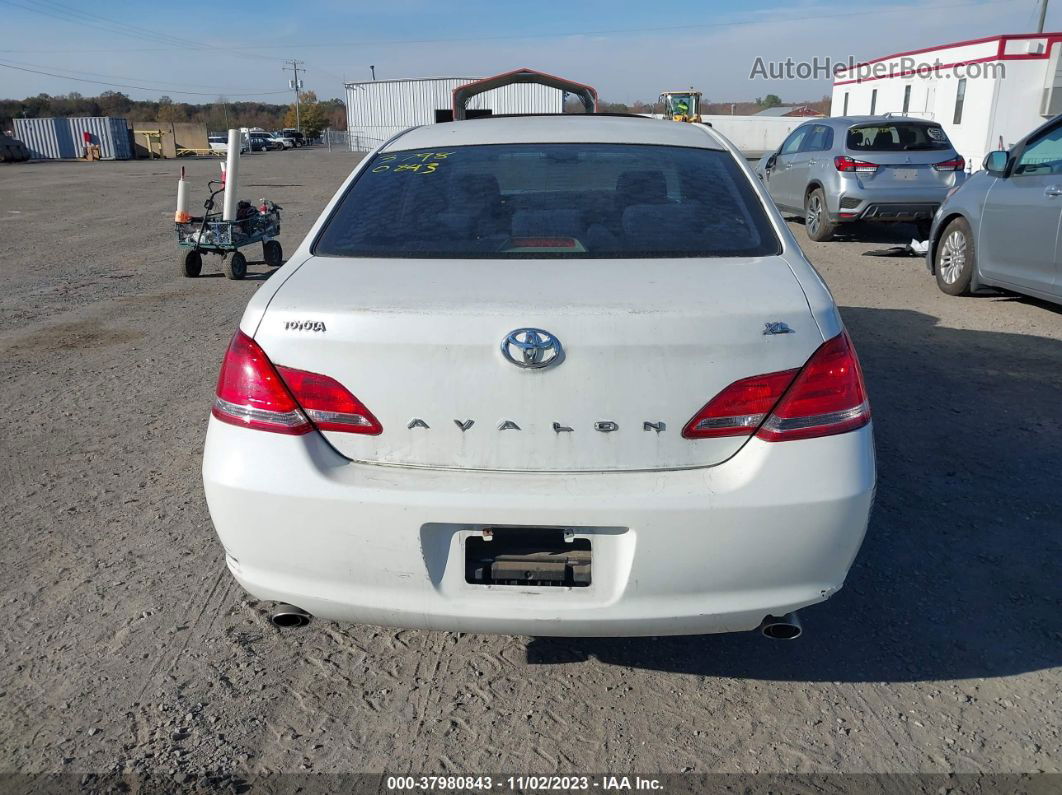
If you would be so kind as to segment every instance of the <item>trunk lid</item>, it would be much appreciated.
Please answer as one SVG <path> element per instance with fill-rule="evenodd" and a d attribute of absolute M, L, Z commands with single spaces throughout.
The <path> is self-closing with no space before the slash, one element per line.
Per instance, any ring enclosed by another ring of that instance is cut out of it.
<path fill-rule="evenodd" d="M 314 257 L 299 268 L 273 297 L 254 337 L 275 364 L 321 373 L 336 379 L 357 396 L 384 425 L 380 436 L 324 432 L 331 444 L 349 459 L 392 465 L 511 471 L 591 471 L 673 469 L 718 464 L 738 452 L 746 437 L 688 440 L 680 435 L 686 422 L 717 393 L 738 378 L 801 367 L 823 340 L 800 285 L 781 256 L 746 259 L 447 260 Z M 508 362 L 501 352 L 502 342 L 512 330 L 529 327 L 545 330 L 560 340 L 565 356 L 559 364 L 543 369 L 525 369 Z M 794 333 L 764 335 L 767 322 L 785 322 Z"/>

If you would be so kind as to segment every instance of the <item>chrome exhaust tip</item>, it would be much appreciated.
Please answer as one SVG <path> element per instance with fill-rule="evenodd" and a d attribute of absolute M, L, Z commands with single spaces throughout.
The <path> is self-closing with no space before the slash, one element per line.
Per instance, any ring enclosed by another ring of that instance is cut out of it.
<path fill-rule="evenodd" d="M 800 637 L 802 633 L 802 624 L 796 612 L 791 612 L 779 617 L 767 616 L 760 625 L 760 630 L 763 635 L 768 638 L 783 640 L 794 640 Z"/>
<path fill-rule="evenodd" d="M 289 604 L 279 604 L 274 610 L 270 616 L 270 620 L 275 627 L 282 628 L 294 628 L 303 627 L 309 624 L 311 619 L 311 615 L 302 609 Z"/>

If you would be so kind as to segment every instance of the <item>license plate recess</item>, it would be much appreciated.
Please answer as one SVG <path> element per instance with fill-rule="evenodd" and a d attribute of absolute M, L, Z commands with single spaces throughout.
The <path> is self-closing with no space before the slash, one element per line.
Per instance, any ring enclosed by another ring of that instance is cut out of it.
<path fill-rule="evenodd" d="M 477 585 L 576 587 L 585 587 L 591 585 L 591 542 L 589 538 L 576 538 L 561 529 L 539 528 L 497 528 L 486 530 L 480 535 L 468 536 L 464 542 L 466 583 Z"/>

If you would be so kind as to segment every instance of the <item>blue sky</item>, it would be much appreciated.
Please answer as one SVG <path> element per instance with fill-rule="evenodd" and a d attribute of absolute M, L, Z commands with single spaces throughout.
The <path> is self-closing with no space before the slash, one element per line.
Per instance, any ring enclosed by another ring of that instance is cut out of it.
<path fill-rule="evenodd" d="M 284 102 L 288 76 L 280 67 L 288 57 L 306 61 L 305 86 L 324 98 L 343 95 L 342 80 L 368 80 L 372 63 L 379 79 L 426 76 L 483 76 L 525 65 L 593 84 L 605 100 L 653 100 L 661 90 L 696 85 L 711 101 L 740 100 L 775 93 L 788 100 L 813 99 L 829 92 L 829 80 L 774 82 L 749 79 L 755 59 L 865 58 L 986 35 L 1033 31 L 1039 0 L 929 0 L 883 3 L 872 0 L 721 1 L 661 0 L 650 2 L 587 0 L 517 2 L 385 0 L 370 3 L 333 0 L 252 0 L 166 3 L 125 0 L 0 0 L 0 65 L 0 96 L 13 99 L 40 93 L 94 95 L 111 88 L 141 99 L 165 95 L 188 102 L 210 101 L 217 97 Z M 1047 30 L 1062 30 L 1062 1 L 1048 11 Z M 135 88 L 74 81 L 72 77 L 131 86 Z"/>

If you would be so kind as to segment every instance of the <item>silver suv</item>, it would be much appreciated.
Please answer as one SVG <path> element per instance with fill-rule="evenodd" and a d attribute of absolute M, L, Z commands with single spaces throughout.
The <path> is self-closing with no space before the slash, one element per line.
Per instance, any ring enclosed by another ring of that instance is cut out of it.
<path fill-rule="evenodd" d="M 966 180 L 965 161 L 954 149 L 941 126 L 931 121 L 902 116 L 851 116 L 808 120 L 789 135 L 777 152 L 765 156 L 755 169 L 781 210 L 804 215 L 808 237 L 818 242 L 831 240 L 839 224 L 857 221 L 894 222 L 913 222 L 919 225 L 919 239 L 926 239 L 934 214 L 950 190 Z"/>

